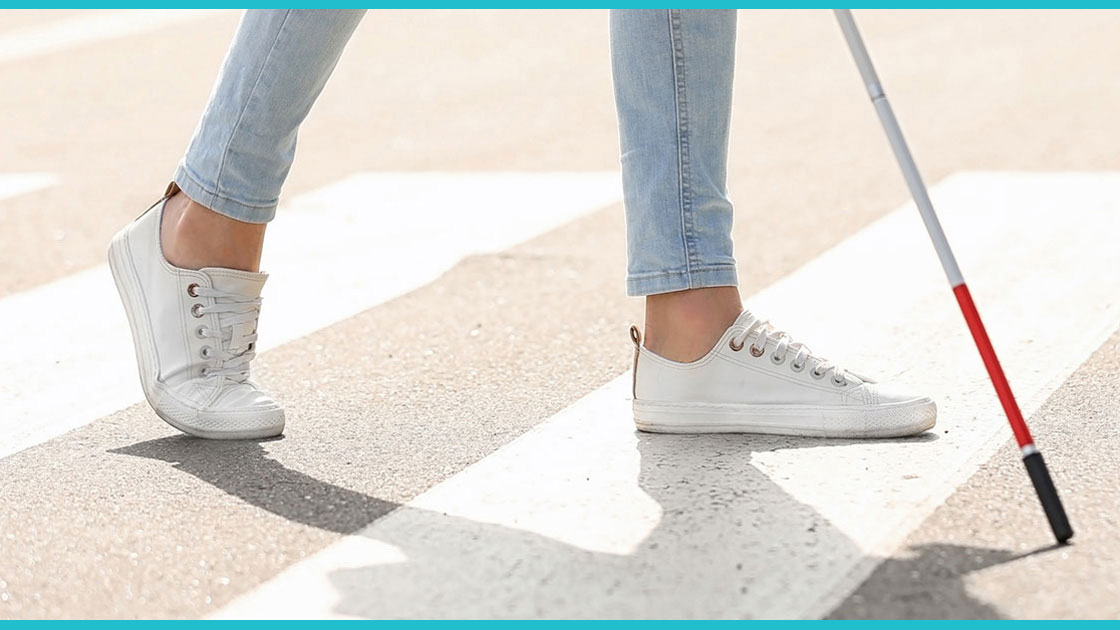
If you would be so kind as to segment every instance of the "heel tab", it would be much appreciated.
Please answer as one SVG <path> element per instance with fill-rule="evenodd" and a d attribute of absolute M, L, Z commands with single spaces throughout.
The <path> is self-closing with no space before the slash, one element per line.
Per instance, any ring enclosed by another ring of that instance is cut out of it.
<path fill-rule="evenodd" d="M 641 333 L 636 325 L 632 325 L 630 328 L 630 336 L 635 348 L 634 353 L 634 357 L 632 371 L 632 396 L 636 401 L 636 375 L 638 366 L 638 362 L 641 349 L 641 341 L 642 337 Z"/>
<path fill-rule="evenodd" d="M 133 221 L 137 221 L 145 216 L 154 209 L 159 208 L 170 198 L 181 190 L 173 180 L 167 187 L 163 196 L 149 206 L 136 217 Z"/>

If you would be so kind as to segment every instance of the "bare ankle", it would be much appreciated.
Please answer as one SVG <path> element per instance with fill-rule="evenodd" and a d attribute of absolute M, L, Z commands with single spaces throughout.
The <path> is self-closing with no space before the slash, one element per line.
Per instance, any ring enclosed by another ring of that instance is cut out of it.
<path fill-rule="evenodd" d="M 164 256 L 170 264 L 180 268 L 199 269 L 206 267 L 218 267 L 258 272 L 266 225 L 241 222 L 215 212 L 193 201 L 179 190 L 168 199 L 164 207 L 161 229 L 161 242 Z"/>
<path fill-rule="evenodd" d="M 743 309 L 737 287 L 710 287 L 648 296 L 646 300 L 645 347 L 659 355 L 674 361 L 689 362 L 697 360 L 707 354 Z"/>

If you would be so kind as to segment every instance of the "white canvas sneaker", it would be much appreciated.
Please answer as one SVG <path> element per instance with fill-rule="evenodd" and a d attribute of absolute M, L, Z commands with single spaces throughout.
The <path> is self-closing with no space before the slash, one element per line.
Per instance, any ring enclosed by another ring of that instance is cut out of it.
<path fill-rule="evenodd" d="M 282 407 L 249 380 L 250 364 L 255 355 L 256 330 L 261 302 L 260 293 L 268 275 L 223 268 L 205 268 L 198 271 L 173 267 L 163 256 L 159 231 L 166 197 L 113 237 L 109 250 L 109 263 L 131 327 L 144 394 L 158 416 L 177 429 L 194 436 L 215 439 L 242 439 L 272 437 L 283 432 L 285 419 Z"/>
<path fill-rule="evenodd" d="M 845 438 L 897 437 L 918 434 L 935 426 L 936 406 L 929 398 L 881 384 L 847 371 L 811 353 L 808 348 L 744 310 L 707 355 L 689 364 L 671 361 L 643 348 L 637 327 L 630 330 L 635 346 L 633 409 L 638 430 L 671 433 L 758 433 Z"/>

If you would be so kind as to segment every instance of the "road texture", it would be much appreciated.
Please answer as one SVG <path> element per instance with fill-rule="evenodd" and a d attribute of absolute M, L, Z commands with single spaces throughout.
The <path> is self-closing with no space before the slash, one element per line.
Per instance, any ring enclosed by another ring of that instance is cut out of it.
<path fill-rule="evenodd" d="M 431 282 L 260 355 L 253 373 L 289 410 L 286 436 L 274 441 L 210 443 L 181 436 L 138 402 L 0 460 L 0 618 L 191 618 L 215 615 L 299 564 L 381 521 L 629 370 L 632 354 L 626 328 L 641 319 L 642 301 L 623 296 L 624 220 L 618 201 L 507 249 L 468 257 Z M 619 169 L 604 11 L 373 11 L 366 17 L 301 133 L 299 155 L 284 193 L 287 200 L 361 172 L 587 172 Z M 197 121 L 239 16 L 225 11 L 0 63 L 0 173 L 51 173 L 59 184 L 0 200 L 0 304 L 103 263 L 109 236 L 159 196 Z M 1112 335 L 1029 418 L 1078 530 L 1073 545 L 1054 549 L 1012 442 L 983 456 L 949 496 L 884 555 L 866 563 L 821 609 L 784 609 L 782 615 L 851 618 L 1120 618 L 1120 560 L 1117 444 L 1120 440 L 1120 335 Z M 931 185 L 959 171 L 1098 172 L 1120 171 L 1120 81 L 1120 12 L 874 12 L 855 14 L 924 174 Z M 736 206 L 735 236 L 743 295 L 757 294 L 907 201 L 906 191 L 830 12 L 741 12 L 729 184 Z M 0 11 L 0 51 L 7 40 L 89 12 Z M 121 309 L 116 294 L 71 305 L 75 319 L 92 310 Z M 603 615 L 641 615 L 643 594 L 639 588 Z M 860 308 L 860 303 L 815 304 L 808 295 L 804 304 L 829 319 Z M 739 464 L 709 468 L 702 477 L 735 486 Z M 1038 321 L 1038 335 L 1067 335 L 1067 321 Z M 393 213 L 376 198 L 357 198 L 372 213 Z M 83 343 L 63 328 L 56 347 Z M 766 557 L 745 571 L 766 572 Z M 1046 273 L 1046 260 L 1022 273 Z"/>

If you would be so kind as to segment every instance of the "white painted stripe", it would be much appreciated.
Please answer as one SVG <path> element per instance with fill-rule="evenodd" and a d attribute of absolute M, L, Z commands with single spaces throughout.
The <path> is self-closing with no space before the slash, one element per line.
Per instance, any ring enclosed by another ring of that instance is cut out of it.
<path fill-rule="evenodd" d="M 0 173 L 0 201 L 51 187 L 57 185 L 60 180 L 56 175 L 48 173 Z"/>
<path fill-rule="evenodd" d="M 150 32 L 174 24 L 210 16 L 221 11 L 213 9 L 181 9 L 99 11 L 79 14 L 47 23 L 0 34 L 0 63 L 16 61 L 75 48 L 107 40 Z"/>
<path fill-rule="evenodd" d="M 388 173 L 357 175 L 285 204 L 269 231 L 263 263 L 271 273 L 259 328 L 262 351 L 329 325 L 432 281 L 466 256 L 505 249 L 622 198 L 617 173 Z M 141 400 L 131 339 L 108 268 L 102 266 L 0 301 L 0 330 L 19 332 L 6 335 L 0 368 L 0 457 L 22 450 Z"/>
<path fill-rule="evenodd" d="M 811 617 L 825 614 L 1010 436 L 999 406 L 914 208 L 908 205 L 866 228 L 747 302 L 842 363 L 919 387 L 939 401 L 939 425 L 922 440 L 856 442 L 759 436 L 659 436 L 634 433 L 628 403 L 629 375 L 623 375 L 496 452 L 371 525 L 289 569 L 219 612 L 220 617 Z M 933 196 L 1025 413 L 1030 414 L 1120 323 L 1120 175 L 961 174 L 935 187 Z M 976 527 L 992 527 L 989 514 L 976 513 Z"/>

